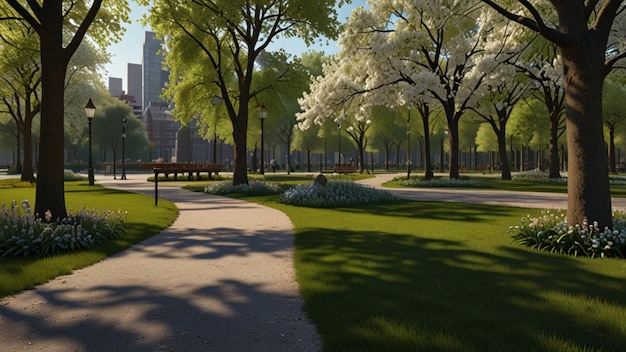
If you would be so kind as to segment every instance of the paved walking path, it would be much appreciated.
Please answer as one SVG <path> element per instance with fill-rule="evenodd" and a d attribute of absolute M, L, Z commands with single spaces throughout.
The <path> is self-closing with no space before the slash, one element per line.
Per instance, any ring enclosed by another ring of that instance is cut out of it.
<path fill-rule="evenodd" d="M 567 194 L 563 194 L 539 192 L 524 192 L 495 190 L 440 188 L 402 188 L 396 189 L 384 188 L 399 197 L 408 199 L 426 201 L 435 201 L 458 202 L 480 204 L 504 205 L 531 208 L 552 209 L 567 209 Z M 391 180 L 395 177 L 402 176 L 407 174 L 380 174 L 375 178 L 365 179 L 357 182 L 374 187 L 379 187 L 383 183 Z M 612 198 L 612 206 L 614 210 L 626 210 L 626 198 Z"/>
<path fill-rule="evenodd" d="M 0 351 L 301 351 L 316 351 L 321 349 L 321 342 L 315 328 L 302 311 L 303 303 L 295 282 L 292 259 L 293 249 L 292 225 L 287 217 L 276 210 L 237 200 L 186 191 L 160 183 L 159 196 L 174 201 L 180 210 L 180 216 L 170 228 L 132 248 L 101 262 L 12 297 L 0 301 Z M 110 187 L 129 189 L 152 194 L 154 184 L 145 182 L 146 175 L 130 175 L 127 181 L 97 178 L 97 183 Z M 132 204 L 120 204 L 125 208 L 132 208 Z"/>

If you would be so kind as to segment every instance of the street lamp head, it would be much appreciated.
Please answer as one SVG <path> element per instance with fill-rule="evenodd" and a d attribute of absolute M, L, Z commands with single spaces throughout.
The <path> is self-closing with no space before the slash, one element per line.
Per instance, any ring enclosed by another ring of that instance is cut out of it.
<path fill-rule="evenodd" d="M 125 118 L 122 120 L 123 125 L 124 124 L 128 122 L 126 121 L 129 119 Z"/>
<path fill-rule="evenodd" d="M 91 97 L 85 107 L 85 112 L 88 119 L 91 120 L 94 116 L 96 108 L 91 99 Z"/>
<path fill-rule="evenodd" d="M 407 110 L 410 111 L 411 111 L 412 107 L 412 105 L 410 102 L 407 106 Z"/>
<path fill-rule="evenodd" d="M 259 112 L 259 118 L 262 120 L 266 119 L 267 115 L 266 107 L 263 105 L 262 105 L 258 107 L 257 108 Z"/>

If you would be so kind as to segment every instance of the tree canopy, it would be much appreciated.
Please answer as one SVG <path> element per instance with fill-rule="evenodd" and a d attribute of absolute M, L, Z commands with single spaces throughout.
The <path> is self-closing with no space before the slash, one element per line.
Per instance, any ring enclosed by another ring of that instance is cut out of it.
<path fill-rule="evenodd" d="M 350 1 L 320 0 L 316 1 L 304 0 L 251 1 L 237 0 L 229 1 L 175 2 L 164 0 L 153 1 L 148 20 L 155 32 L 164 38 L 168 50 L 166 60 L 171 70 L 170 83 L 165 94 L 175 102 L 174 117 L 182 121 L 192 118 L 202 118 L 209 108 L 214 97 L 220 98 L 232 126 L 232 134 L 235 150 L 233 184 L 247 183 L 247 137 L 249 113 L 262 104 L 258 99 L 259 94 L 282 82 L 286 71 L 280 72 L 274 81 L 261 86 L 252 86 L 260 56 L 278 36 L 302 38 L 307 44 L 322 36 L 335 39 L 339 25 L 334 5 Z M 142 0 L 145 5 L 151 2 Z"/>

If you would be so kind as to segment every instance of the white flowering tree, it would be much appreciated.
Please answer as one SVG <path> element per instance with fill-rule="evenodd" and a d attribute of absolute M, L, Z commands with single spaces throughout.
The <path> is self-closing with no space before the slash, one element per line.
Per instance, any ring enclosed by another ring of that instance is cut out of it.
<path fill-rule="evenodd" d="M 465 111 L 474 106 L 478 98 L 477 92 L 486 73 L 494 68 L 488 66 L 492 61 L 481 62 L 486 43 L 494 50 L 498 41 L 485 42 L 488 31 L 483 30 L 478 19 L 481 13 L 481 7 L 478 1 L 435 0 L 431 1 L 407 0 L 370 1 L 370 10 L 360 9 L 355 10 L 340 39 L 342 50 L 338 56 L 338 62 L 334 67 L 333 73 L 313 83 L 312 95 L 305 98 L 301 103 L 305 112 L 299 117 L 305 126 L 311 121 L 320 122 L 337 103 L 344 103 L 358 94 L 363 95 L 363 101 L 370 104 L 384 104 L 394 109 L 426 98 L 440 104 L 445 114 L 450 145 L 450 178 L 459 178 L 459 121 Z"/>
<path fill-rule="evenodd" d="M 596 221 L 602 226 L 612 227 L 612 213 L 608 174 L 608 165 L 603 133 L 602 93 L 604 80 L 607 75 L 622 59 L 626 58 L 626 12 L 624 0 L 594 0 L 590 1 L 568 0 L 550 0 L 551 7 L 537 7 L 528 0 L 519 0 L 524 12 L 512 12 L 506 9 L 501 1 L 481 0 L 495 9 L 504 16 L 538 33 L 558 46 L 564 75 L 565 106 L 568 152 L 568 210 L 567 219 L 569 224 L 581 224 L 586 221 Z M 558 17 L 558 27 L 550 26 L 548 20 L 552 17 Z"/>

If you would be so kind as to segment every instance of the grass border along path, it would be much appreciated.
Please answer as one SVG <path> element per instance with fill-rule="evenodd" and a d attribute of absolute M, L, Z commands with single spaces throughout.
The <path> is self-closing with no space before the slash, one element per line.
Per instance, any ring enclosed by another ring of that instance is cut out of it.
<path fill-rule="evenodd" d="M 127 213 L 126 224 L 128 230 L 125 236 L 95 247 L 91 249 L 43 258 L 31 257 L 4 258 L 0 260 L 0 298 L 27 289 L 31 289 L 60 275 L 69 274 L 74 270 L 88 266 L 158 233 L 172 224 L 179 213 L 173 202 L 161 200 L 158 207 L 154 207 L 154 199 L 150 196 L 110 189 L 99 186 L 90 186 L 84 181 L 65 183 L 65 194 L 68 211 L 72 208 L 76 209 L 83 206 L 98 209 L 120 210 Z M 3 188 L 0 192 L 0 201 L 9 204 L 13 200 L 20 202 L 26 198 L 34 205 L 35 193 L 35 186 L 26 188 Z"/>
<path fill-rule="evenodd" d="M 405 201 L 395 204 L 327 210 L 296 207 L 276 203 L 273 197 L 255 198 L 288 214 L 295 227 L 296 239 L 295 263 L 298 283 L 306 304 L 306 310 L 322 335 L 325 351 L 617 351 L 623 349 L 626 338 L 626 261 L 618 259 L 596 259 L 578 258 L 535 251 L 514 244 L 506 229 L 527 215 L 537 215 L 539 210 L 497 206 Z"/>

